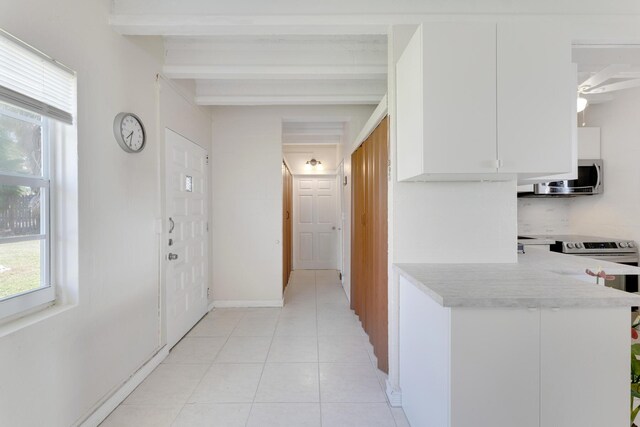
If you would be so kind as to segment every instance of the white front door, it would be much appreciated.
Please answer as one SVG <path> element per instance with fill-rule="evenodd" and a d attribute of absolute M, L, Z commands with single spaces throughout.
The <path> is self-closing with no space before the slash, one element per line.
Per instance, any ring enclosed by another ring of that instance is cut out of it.
<path fill-rule="evenodd" d="M 338 231 L 336 178 L 335 174 L 325 176 L 294 176 L 294 269 L 337 269 L 337 235 Z"/>
<path fill-rule="evenodd" d="M 166 319 L 167 343 L 171 348 L 190 330 L 207 311 L 208 265 L 208 245 L 207 214 L 208 210 L 207 181 L 207 154 L 204 149 L 171 130 L 165 129 L 165 167 L 166 210 L 168 230 L 165 234 L 166 290 Z"/>

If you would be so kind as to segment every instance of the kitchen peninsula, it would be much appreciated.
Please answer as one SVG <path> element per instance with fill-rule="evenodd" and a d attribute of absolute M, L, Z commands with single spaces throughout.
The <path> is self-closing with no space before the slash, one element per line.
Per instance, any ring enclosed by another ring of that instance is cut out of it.
<path fill-rule="evenodd" d="M 400 312 L 399 335 L 400 373 L 403 407 L 412 425 L 437 426 L 548 427 L 620 426 L 628 424 L 629 384 L 630 307 L 640 305 L 640 296 L 575 279 L 588 268 L 595 271 L 600 267 L 610 274 L 640 274 L 640 268 L 553 253 L 537 248 L 528 248 L 527 253 L 519 255 L 518 264 L 396 264 L 395 269 L 399 276 Z"/>

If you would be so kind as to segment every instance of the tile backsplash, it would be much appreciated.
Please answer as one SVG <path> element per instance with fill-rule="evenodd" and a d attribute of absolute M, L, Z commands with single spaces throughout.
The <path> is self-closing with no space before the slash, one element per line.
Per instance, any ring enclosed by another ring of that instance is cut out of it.
<path fill-rule="evenodd" d="M 518 235 L 540 234 L 544 235 L 565 234 L 570 234 L 570 229 L 569 221 L 570 215 L 570 199 L 548 198 L 518 198 Z"/>

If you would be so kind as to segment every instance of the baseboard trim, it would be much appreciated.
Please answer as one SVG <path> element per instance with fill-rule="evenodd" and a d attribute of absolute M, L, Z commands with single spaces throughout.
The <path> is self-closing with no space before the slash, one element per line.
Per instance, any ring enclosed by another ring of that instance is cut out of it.
<path fill-rule="evenodd" d="M 207 313 L 214 309 L 215 305 L 215 303 L 214 302 L 210 302 L 208 306 Z"/>
<path fill-rule="evenodd" d="M 388 380 L 386 382 L 386 390 L 385 390 L 390 406 L 395 407 L 402 407 L 402 392 L 398 389 L 394 389 L 390 384 Z"/>
<path fill-rule="evenodd" d="M 167 346 L 164 346 L 150 359 L 128 379 L 87 417 L 84 421 L 79 424 L 82 427 L 96 427 L 107 418 L 110 413 L 117 408 L 118 405 L 124 401 L 132 391 L 166 358 L 169 353 Z"/>
<path fill-rule="evenodd" d="M 278 300 L 223 300 L 213 301 L 212 305 L 215 308 L 227 308 L 266 307 L 283 307 L 284 303 L 283 299 Z"/>

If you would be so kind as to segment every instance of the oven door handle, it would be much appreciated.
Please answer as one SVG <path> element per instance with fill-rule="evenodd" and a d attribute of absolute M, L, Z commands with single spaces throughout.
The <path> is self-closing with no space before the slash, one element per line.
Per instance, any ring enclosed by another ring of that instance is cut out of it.
<path fill-rule="evenodd" d="M 607 261 L 617 263 L 624 263 L 633 264 L 637 265 L 639 260 L 637 255 L 601 255 L 590 254 L 588 255 L 580 255 L 578 256 L 588 257 L 593 259 Z"/>
<path fill-rule="evenodd" d="M 598 191 L 599 188 L 601 183 L 601 170 L 599 165 L 595 163 L 594 163 L 593 167 L 594 166 L 596 170 L 597 178 L 596 183 L 594 187 L 594 191 Z"/>

